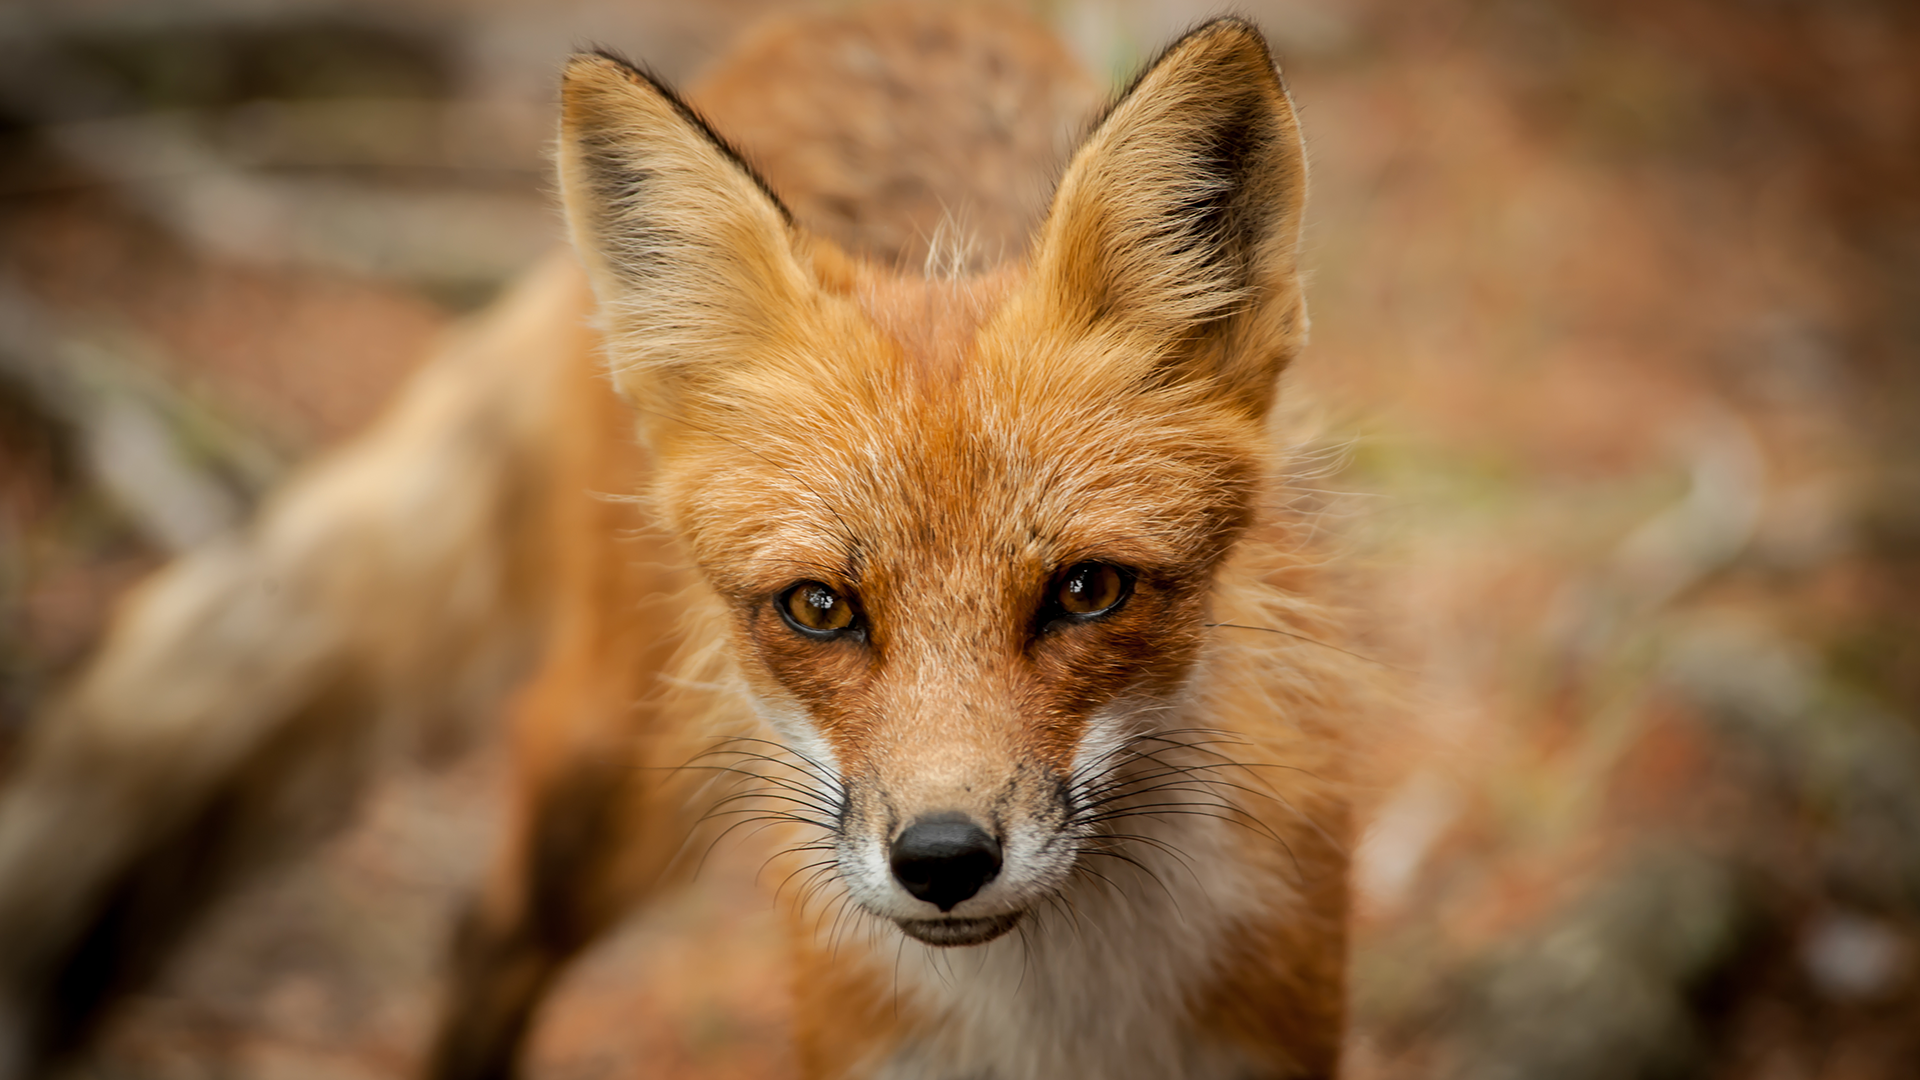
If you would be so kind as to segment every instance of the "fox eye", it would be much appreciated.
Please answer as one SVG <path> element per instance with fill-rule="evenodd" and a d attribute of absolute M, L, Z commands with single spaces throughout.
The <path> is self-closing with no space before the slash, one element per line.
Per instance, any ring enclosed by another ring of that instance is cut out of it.
<path fill-rule="evenodd" d="M 806 635 L 816 637 L 831 637 L 851 628 L 855 621 L 855 612 L 852 604 L 847 598 L 826 585 L 815 581 L 803 581 L 787 588 L 776 600 L 776 605 L 782 617 L 790 627 Z"/>
<path fill-rule="evenodd" d="M 1110 564 L 1095 562 L 1083 562 L 1072 566 L 1057 579 L 1050 601 L 1060 615 L 1080 619 L 1092 618 L 1117 609 L 1130 595 L 1133 579 L 1128 572 Z"/>

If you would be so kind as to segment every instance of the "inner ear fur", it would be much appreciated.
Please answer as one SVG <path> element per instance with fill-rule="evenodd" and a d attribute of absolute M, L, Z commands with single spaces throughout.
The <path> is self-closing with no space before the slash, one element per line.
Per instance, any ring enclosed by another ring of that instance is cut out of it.
<path fill-rule="evenodd" d="M 813 287 L 795 252 L 796 235 L 788 211 L 739 155 L 668 88 L 625 60 L 606 54 L 581 54 L 569 61 L 563 81 L 559 171 L 569 230 L 596 294 L 614 375 L 623 392 L 649 412 L 677 412 L 682 398 L 703 382 L 778 340 L 813 295 Z"/>
<path fill-rule="evenodd" d="M 1055 323 L 1101 336 L 1142 368 L 1136 377 L 1148 383 L 1197 385 L 1258 416 L 1271 405 L 1275 379 L 1303 343 L 1306 317 L 1296 272 L 1306 173 L 1297 119 L 1263 36 L 1245 20 L 1223 19 L 1203 25 L 1170 46 L 1115 103 L 1073 158 L 1058 188 L 1034 255 L 1034 281 Z"/>

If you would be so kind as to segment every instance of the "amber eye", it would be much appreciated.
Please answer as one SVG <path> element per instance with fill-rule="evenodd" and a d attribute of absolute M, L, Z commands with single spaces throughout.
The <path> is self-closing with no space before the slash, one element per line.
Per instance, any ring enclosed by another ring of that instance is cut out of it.
<path fill-rule="evenodd" d="M 811 636 L 830 636 L 851 628 L 855 621 L 855 612 L 850 600 L 820 582 L 804 581 L 788 588 L 776 601 L 776 606 L 789 626 Z"/>
<path fill-rule="evenodd" d="M 1057 580 L 1052 601 L 1067 616 L 1088 617 L 1103 614 L 1118 607 L 1129 595 L 1132 583 L 1130 575 L 1116 566 L 1095 562 L 1084 562 L 1072 566 Z"/>

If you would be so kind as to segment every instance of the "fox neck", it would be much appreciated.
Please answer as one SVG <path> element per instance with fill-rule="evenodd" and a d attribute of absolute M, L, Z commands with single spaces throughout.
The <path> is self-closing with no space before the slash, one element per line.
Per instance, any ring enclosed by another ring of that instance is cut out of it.
<path fill-rule="evenodd" d="M 1234 925 L 1257 913 L 1256 886 L 1234 855 L 1233 826 L 1212 817 L 1179 817 L 1139 824 L 1135 834 L 1146 839 L 1117 842 L 1111 850 L 1134 861 L 1093 858 L 1105 880 L 1083 872 L 1019 932 L 983 946 L 959 950 L 937 949 L 907 939 L 898 949 L 897 994 L 932 1019 L 936 1040 L 912 1043 L 882 1076 L 991 1076 L 1001 1080 L 1082 1075 L 1114 1078 L 1199 1078 L 1234 1074 L 1236 1063 L 1227 1049 L 1202 1047 L 1191 1037 L 1188 1004 L 1222 954 Z"/>
<path fill-rule="evenodd" d="M 1190 1006 L 1231 946 L 1234 928 L 1273 912 L 1275 884 L 1248 866 L 1244 827 L 1230 812 L 1152 813 L 1148 804 L 1168 805 L 1168 796 L 1145 791 L 1126 800 L 1148 811 L 1127 818 L 1119 833 L 1091 841 L 1080 856 L 1081 868 L 1055 898 L 1032 911 L 1017 932 L 980 946 L 952 949 L 929 946 L 905 937 L 892 923 L 853 911 L 844 919 L 800 916 L 815 935 L 812 952 L 841 964 L 867 963 L 900 1017 L 913 1017 L 874 1076 L 891 1080 L 988 1077 L 1003 1080 L 1083 1075 L 1122 1080 L 1194 1080 L 1242 1075 L 1248 1064 L 1227 1045 L 1205 1046 L 1192 1037 Z M 1191 697 L 1153 709 L 1153 728 L 1115 721 L 1133 737 L 1208 728 L 1215 719 L 1205 703 Z M 1135 771 L 1158 771 L 1162 766 L 1139 761 Z M 1194 674 L 1196 684 L 1209 676 L 1204 663 Z"/>

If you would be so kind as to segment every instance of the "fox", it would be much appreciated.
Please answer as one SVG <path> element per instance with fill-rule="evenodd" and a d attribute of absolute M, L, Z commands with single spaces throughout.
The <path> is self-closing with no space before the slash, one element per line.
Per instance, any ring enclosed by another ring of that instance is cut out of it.
<path fill-rule="evenodd" d="M 218 898 L 338 825 L 393 746 L 442 738 L 505 697 L 512 803 L 497 857 L 455 932 L 446 997 L 423 1071 L 440 1080 L 517 1076 L 540 1003 L 566 965 L 735 830 L 766 830 L 791 945 L 795 1062 L 805 1078 L 1228 1080 L 1338 1076 L 1344 1025 L 1354 749 L 1371 679 L 1346 648 L 1315 521 L 1290 509 L 1278 390 L 1309 329 L 1299 267 L 1307 173 L 1300 124 L 1268 42 L 1248 20 L 1217 18 L 1174 40 L 1109 102 L 1045 29 L 1000 9 L 904 4 L 787 19 L 751 38 L 687 97 L 610 49 L 575 55 L 562 74 L 556 173 L 571 243 L 450 340 L 376 426 L 273 498 L 247 533 L 180 561 L 132 596 L 86 675 L 39 723 L 0 805 L 0 1077 L 35 1076 L 79 1051 L 114 1002 L 149 978 Z"/>

